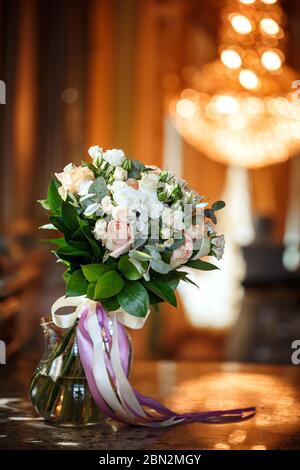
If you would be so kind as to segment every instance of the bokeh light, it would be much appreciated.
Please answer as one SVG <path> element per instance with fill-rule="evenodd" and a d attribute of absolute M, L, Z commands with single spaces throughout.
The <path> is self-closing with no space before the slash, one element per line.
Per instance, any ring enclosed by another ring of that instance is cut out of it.
<path fill-rule="evenodd" d="M 240 56 L 236 51 L 229 49 L 222 51 L 221 55 L 221 59 L 224 65 L 229 68 L 232 69 L 239 69 L 242 64 L 242 60 Z"/>

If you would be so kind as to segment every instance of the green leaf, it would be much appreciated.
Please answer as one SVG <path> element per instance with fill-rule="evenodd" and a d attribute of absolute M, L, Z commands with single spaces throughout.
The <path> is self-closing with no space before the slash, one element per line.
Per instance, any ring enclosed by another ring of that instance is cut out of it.
<path fill-rule="evenodd" d="M 52 224 L 45 224 L 41 226 L 39 226 L 39 229 L 50 230 L 58 230 L 57 227 L 56 227 Z"/>
<path fill-rule="evenodd" d="M 86 294 L 89 284 L 88 282 L 83 275 L 83 274 L 81 270 L 77 270 L 71 274 L 67 282 L 66 291 L 66 296 L 68 297 L 84 295 Z"/>
<path fill-rule="evenodd" d="M 186 263 L 186 266 L 196 269 L 206 271 L 216 270 L 219 269 L 218 267 L 208 262 L 201 260 L 191 260 Z"/>
<path fill-rule="evenodd" d="M 108 298 L 116 295 L 122 290 L 124 285 L 124 281 L 119 274 L 115 271 L 109 271 L 102 275 L 97 282 L 95 290 L 95 299 L 99 300 Z"/>
<path fill-rule="evenodd" d="M 224 201 L 220 200 L 213 203 L 212 208 L 213 211 L 218 211 L 224 208 L 226 204 L 225 203 Z"/>
<path fill-rule="evenodd" d="M 97 282 L 102 275 L 109 271 L 115 270 L 115 268 L 113 265 L 99 264 L 88 264 L 82 266 L 82 270 L 84 275 L 89 282 Z"/>
<path fill-rule="evenodd" d="M 37 202 L 46 210 L 50 210 L 50 207 L 47 199 L 42 199 L 44 200 L 38 200 Z"/>
<path fill-rule="evenodd" d="M 74 261 L 74 258 L 79 258 L 90 259 L 91 257 L 90 253 L 86 251 L 80 250 L 68 245 L 67 245 L 60 248 L 55 252 L 58 257 L 65 260 L 70 261 Z"/>
<path fill-rule="evenodd" d="M 56 215 L 60 215 L 61 214 L 61 210 L 62 200 L 58 192 L 59 182 L 52 177 L 51 179 L 48 187 L 47 202 L 52 214 Z"/>
<path fill-rule="evenodd" d="M 70 238 L 72 234 L 72 233 L 69 229 L 65 224 L 61 216 L 55 215 L 49 217 L 50 222 L 60 231 L 68 238 Z"/>
<path fill-rule="evenodd" d="M 89 299 L 93 300 L 95 295 L 95 292 L 96 282 L 92 282 L 94 283 L 90 283 L 87 290 L 87 294 L 86 294 Z"/>
<path fill-rule="evenodd" d="M 146 282 L 145 281 L 144 285 L 147 289 L 151 291 L 156 295 L 165 301 L 176 307 L 177 306 L 177 302 L 176 297 L 173 290 L 165 281 L 159 280 L 154 280 Z"/>
<path fill-rule="evenodd" d="M 101 299 L 101 302 L 104 307 L 107 311 L 113 311 L 118 310 L 120 306 L 116 296 L 113 296 L 113 297 L 106 299 Z"/>
<path fill-rule="evenodd" d="M 125 255 L 120 259 L 118 264 L 118 268 L 123 274 L 125 278 L 132 281 L 140 279 L 143 276 L 139 272 L 137 268 L 132 264 L 128 255 Z"/>
<path fill-rule="evenodd" d="M 68 245 L 76 249 L 77 250 L 83 251 L 90 252 L 90 246 L 87 241 L 81 240 L 79 241 L 75 240 L 71 240 L 67 242 Z"/>
<path fill-rule="evenodd" d="M 193 281 L 188 277 L 188 273 L 186 272 L 181 271 L 177 273 L 180 274 L 180 280 L 181 280 L 192 285 L 196 286 L 198 288 L 200 287 Z"/>
<path fill-rule="evenodd" d="M 108 196 L 108 191 L 105 180 L 102 176 L 100 176 L 92 183 L 89 189 L 89 194 L 96 194 L 96 202 L 100 202 L 107 194 Z"/>
<path fill-rule="evenodd" d="M 62 202 L 62 219 L 64 223 L 68 228 L 70 231 L 74 232 L 79 226 L 77 216 L 77 211 L 75 207 L 70 204 L 66 202 Z"/>
<path fill-rule="evenodd" d="M 123 289 L 117 296 L 118 301 L 121 307 L 128 313 L 134 316 L 141 317 L 145 317 L 148 311 L 149 307 L 149 296 L 147 291 L 143 285 L 138 282 L 133 282 L 127 281 Z"/>
<path fill-rule="evenodd" d="M 40 240 L 45 243 L 55 244 L 60 247 L 67 245 L 64 237 L 59 237 L 57 238 L 50 239 L 46 239 Z"/>
<path fill-rule="evenodd" d="M 92 248 L 93 256 L 97 258 L 101 255 L 101 248 L 94 238 L 88 223 L 78 217 L 78 222 L 82 233 L 88 241 Z"/>

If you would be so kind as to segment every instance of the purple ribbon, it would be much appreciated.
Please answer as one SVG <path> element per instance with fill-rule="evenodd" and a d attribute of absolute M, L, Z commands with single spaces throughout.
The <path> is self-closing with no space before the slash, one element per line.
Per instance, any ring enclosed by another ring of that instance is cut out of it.
<path fill-rule="evenodd" d="M 159 427 L 172 425 L 180 423 L 195 422 L 226 423 L 226 422 L 243 421 L 255 415 L 256 408 L 254 407 L 216 411 L 186 413 L 178 414 L 166 407 L 156 400 L 141 394 L 130 385 L 127 379 L 130 363 L 130 343 L 124 326 L 119 321 L 113 322 L 101 304 L 97 304 L 96 311 L 91 314 L 96 316 L 98 322 L 101 346 L 100 350 L 104 356 L 103 367 L 102 371 L 95 370 L 95 363 L 94 344 L 89 331 L 88 322 L 91 312 L 85 307 L 80 317 L 77 328 L 77 340 L 81 360 L 91 393 L 98 407 L 107 415 L 116 420 L 130 424 L 152 427 Z M 122 369 L 122 375 L 111 356 L 113 340 L 117 340 L 120 361 Z M 109 379 L 110 390 L 107 389 L 107 383 L 103 382 L 103 386 L 95 376 L 99 372 Z M 120 384 L 125 379 L 125 389 L 131 393 L 126 394 Z M 129 400 L 129 395 L 133 396 L 136 406 Z M 117 408 L 107 403 L 112 403 L 117 401 Z"/>

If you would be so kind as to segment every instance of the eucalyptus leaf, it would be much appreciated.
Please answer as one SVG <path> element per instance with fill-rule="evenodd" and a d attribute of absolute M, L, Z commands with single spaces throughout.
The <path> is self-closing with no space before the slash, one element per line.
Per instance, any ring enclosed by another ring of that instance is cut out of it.
<path fill-rule="evenodd" d="M 167 274 L 174 269 L 168 264 L 161 260 L 154 260 L 154 259 L 150 262 L 150 266 L 153 270 L 162 274 Z"/>
<path fill-rule="evenodd" d="M 99 176 L 91 185 L 89 189 L 89 193 L 97 195 L 95 196 L 96 202 L 100 202 L 104 197 L 108 195 L 108 191 L 105 180 L 102 176 Z"/>
<path fill-rule="evenodd" d="M 148 261 L 150 261 L 152 258 L 152 256 L 146 253 L 136 250 L 130 250 L 129 253 L 129 257 L 141 262 Z"/>
<path fill-rule="evenodd" d="M 224 208 L 226 204 L 225 203 L 224 201 L 220 200 L 213 203 L 212 208 L 213 211 L 218 211 Z"/>

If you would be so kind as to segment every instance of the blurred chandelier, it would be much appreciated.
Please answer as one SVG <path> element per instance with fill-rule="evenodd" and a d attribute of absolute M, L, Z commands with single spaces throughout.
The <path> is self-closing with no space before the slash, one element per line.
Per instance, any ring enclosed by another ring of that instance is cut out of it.
<path fill-rule="evenodd" d="M 297 100 L 295 72 L 285 64 L 284 46 L 286 37 L 283 27 L 284 23 L 283 11 L 277 0 L 227 0 L 221 15 L 219 58 L 215 61 L 206 65 L 200 70 L 190 74 L 188 88 L 182 91 L 180 97 L 169 105 L 177 130 L 187 142 L 209 157 L 227 164 L 254 168 L 284 161 L 297 152 L 300 148 L 300 106 Z"/>

